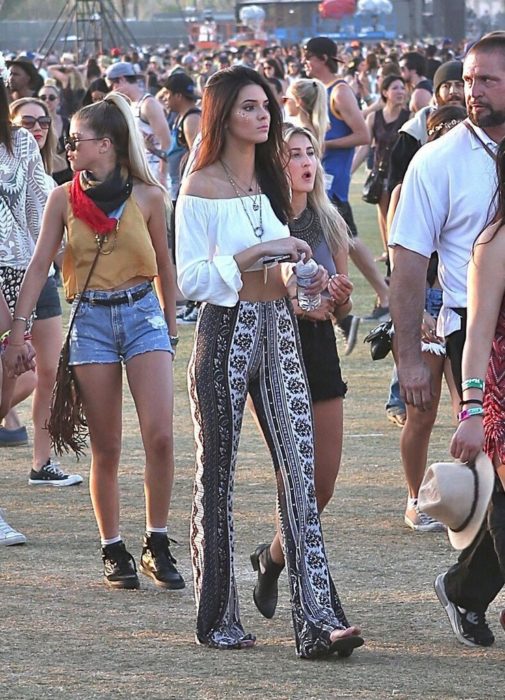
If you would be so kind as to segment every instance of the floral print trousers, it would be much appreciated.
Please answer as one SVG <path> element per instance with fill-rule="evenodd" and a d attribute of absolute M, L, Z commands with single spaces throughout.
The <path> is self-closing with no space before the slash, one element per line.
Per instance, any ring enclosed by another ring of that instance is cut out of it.
<path fill-rule="evenodd" d="M 292 614 L 297 654 L 308 658 L 328 648 L 331 630 L 349 627 L 329 573 L 315 497 L 312 415 L 307 383 L 301 357 L 297 328 L 290 302 L 286 298 L 269 302 L 238 302 L 233 309 L 204 303 L 200 310 L 193 351 L 189 366 L 189 389 L 196 444 L 196 471 L 190 534 L 197 614 L 197 642 L 219 648 L 236 647 L 252 636 L 245 633 L 240 621 L 237 589 L 234 570 L 233 488 L 237 452 L 247 395 L 251 397 L 274 464 L 277 482 L 277 503 L 291 595 Z"/>

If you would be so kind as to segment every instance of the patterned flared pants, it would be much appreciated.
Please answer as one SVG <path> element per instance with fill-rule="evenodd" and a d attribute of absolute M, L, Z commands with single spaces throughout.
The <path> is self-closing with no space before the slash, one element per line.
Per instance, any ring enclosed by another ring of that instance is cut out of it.
<path fill-rule="evenodd" d="M 247 638 L 240 622 L 237 589 L 234 574 L 234 528 L 232 511 L 235 466 L 243 415 L 248 392 L 251 397 L 274 463 L 278 493 L 278 507 L 291 595 L 292 613 L 297 653 L 301 656 L 311 656 L 314 650 L 327 648 L 331 630 L 349 627 L 328 570 L 315 496 L 312 415 L 306 379 L 301 359 L 296 324 L 291 307 L 285 298 L 269 302 L 240 302 L 232 309 L 204 303 L 200 311 L 194 348 L 189 367 L 189 388 L 197 449 L 194 495 L 190 534 L 197 614 L 197 641 L 210 646 L 233 647 Z"/>

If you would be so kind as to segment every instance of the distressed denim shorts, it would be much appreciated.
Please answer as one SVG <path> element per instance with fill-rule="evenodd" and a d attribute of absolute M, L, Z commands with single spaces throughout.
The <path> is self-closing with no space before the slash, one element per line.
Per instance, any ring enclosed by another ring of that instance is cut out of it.
<path fill-rule="evenodd" d="M 62 310 L 56 282 L 52 275 L 48 277 L 37 302 L 35 313 L 35 320 L 46 320 L 52 318 L 57 317 L 62 315 Z"/>
<path fill-rule="evenodd" d="M 153 351 L 165 351 L 173 353 L 169 337 L 166 321 L 158 300 L 152 289 L 151 283 L 146 282 L 124 290 L 111 292 L 96 290 L 90 290 L 85 293 L 75 319 L 70 338 L 70 365 L 93 364 L 104 364 L 126 362 L 137 355 Z M 116 300 L 121 302 L 114 305 L 101 305 L 100 300 L 107 301 Z M 134 302 L 131 295 L 137 295 L 146 292 L 142 297 Z M 77 306 L 77 300 L 73 301 L 72 316 Z"/>
<path fill-rule="evenodd" d="M 426 290 L 425 299 L 425 308 L 428 313 L 436 319 L 438 318 L 442 305 L 443 301 L 442 300 L 443 294 L 442 289 L 436 288 L 432 288 L 428 287 Z"/>

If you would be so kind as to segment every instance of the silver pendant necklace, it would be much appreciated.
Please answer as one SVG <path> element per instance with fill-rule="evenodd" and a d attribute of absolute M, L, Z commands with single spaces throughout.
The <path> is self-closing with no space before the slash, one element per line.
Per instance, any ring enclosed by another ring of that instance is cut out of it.
<path fill-rule="evenodd" d="M 240 190 L 244 194 L 250 199 L 252 203 L 252 207 L 254 211 L 258 211 L 260 206 L 259 204 L 259 200 L 261 193 L 261 189 L 257 184 L 257 190 L 254 194 L 253 189 L 253 184 L 255 176 L 253 175 L 250 186 L 247 191 L 242 187 L 232 175 L 231 170 L 225 164 L 221 159 L 220 162 L 227 177 L 235 191 Z"/>
<path fill-rule="evenodd" d="M 248 198 L 252 201 L 252 205 L 253 211 L 259 211 L 259 225 L 256 227 L 250 215 L 239 191 L 239 187 L 224 164 L 222 160 L 219 160 L 227 177 L 238 199 L 239 199 L 245 214 L 251 226 L 255 237 L 261 241 L 264 234 L 262 215 L 262 193 L 260 188 L 258 186 L 258 191 L 254 197 L 245 193 Z"/>

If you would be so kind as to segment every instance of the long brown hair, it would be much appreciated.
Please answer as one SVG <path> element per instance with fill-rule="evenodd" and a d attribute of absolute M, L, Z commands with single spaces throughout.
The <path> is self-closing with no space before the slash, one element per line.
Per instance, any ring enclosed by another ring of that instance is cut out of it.
<path fill-rule="evenodd" d="M 505 137 L 499 144 L 496 154 L 496 165 L 497 183 L 495 191 L 488 210 L 488 219 L 485 228 L 491 225 L 499 223 L 499 221 L 502 226 L 505 222 Z M 500 227 L 498 227 L 489 240 L 492 240 Z"/>
<path fill-rule="evenodd" d="M 479 233 L 474 242 L 473 251 L 477 245 L 481 245 L 489 242 L 493 240 L 498 231 L 505 222 L 505 137 L 499 144 L 496 154 L 496 163 L 497 185 L 488 208 L 488 213 L 487 220 L 483 228 Z M 500 224 L 486 241 L 480 241 L 480 236 L 489 226 L 500 223 Z"/>
<path fill-rule="evenodd" d="M 12 145 L 12 128 L 10 119 L 8 95 L 5 84 L 2 78 L 0 76 L 0 145 L 4 145 L 9 153 L 12 154 L 13 150 Z"/>
<path fill-rule="evenodd" d="M 289 187 L 285 171 L 286 159 L 282 134 L 282 116 L 276 99 L 267 81 L 255 71 L 244 66 L 234 66 L 219 71 L 211 76 L 204 89 L 202 103 L 201 142 L 193 171 L 199 170 L 218 161 L 224 148 L 226 132 L 224 128 L 240 90 L 247 85 L 259 85 L 264 91 L 268 100 L 270 116 L 270 127 L 267 141 L 256 145 L 255 156 L 256 177 L 263 193 L 267 195 L 275 213 L 281 222 L 287 223 L 291 214 Z"/>

